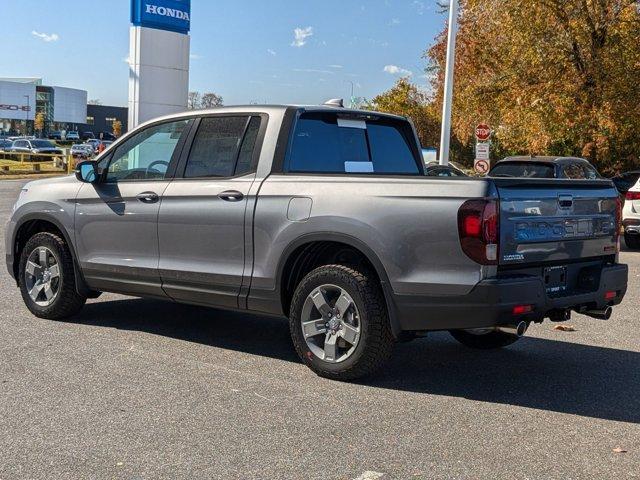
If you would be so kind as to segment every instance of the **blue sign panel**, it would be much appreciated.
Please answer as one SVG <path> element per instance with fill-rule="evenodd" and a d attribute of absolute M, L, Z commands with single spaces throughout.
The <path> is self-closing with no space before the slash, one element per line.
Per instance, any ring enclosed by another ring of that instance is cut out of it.
<path fill-rule="evenodd" d="M 190 0 L 131 0 L 131 21 L 133 25 L 151 28 L 171 31 L 179 33 L 188 34 L 190 27 Z"/>

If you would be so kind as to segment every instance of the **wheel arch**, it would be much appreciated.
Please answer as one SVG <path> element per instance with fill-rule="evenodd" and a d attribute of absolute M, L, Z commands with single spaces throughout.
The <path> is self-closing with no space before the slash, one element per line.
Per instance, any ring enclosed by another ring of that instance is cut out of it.
<path fill-rule="evenodd" d="M 14 231 L 13 237 L 11 241 L 13 260 L 11 268 L 16 284 L 18 281 L 18 273 L 20 257 L 25 244 L 34 234 L 42 232 L 48 232 L 61 235 L 70 250 L 73 260 L 75 277 L 76 291 L 80 294 L 85 295 L 89 295 L 90 291 L 80 269 L 74 245 L 68 233 L 59 220 L 52 216 L 40 213 L 31 213 L 23 216 L 18 223 Z"/>
<path fill-rule="evenodd" d="M 291 278 L 296 279 L 290 275 L 298 268 L 295 264 L 305 258 L 306 249 L 322 244 L 331 244 L 333 248 L 341 246 L 351 249 L 362 256 L 376 275 L 381 285 L 393 334 L 397 338 L 401 331 L 389 278 L 385 268 L 378 255 L 364 242 L 352 236 L 335 232 L 319 232 L 303 235 L 287 245 L 282 254 L 278 266 L 276 282 L 283 313 L 288 315 L 293 286 L 287 284 Z M 306 271 L 303 267 L 301 271 Z"/>

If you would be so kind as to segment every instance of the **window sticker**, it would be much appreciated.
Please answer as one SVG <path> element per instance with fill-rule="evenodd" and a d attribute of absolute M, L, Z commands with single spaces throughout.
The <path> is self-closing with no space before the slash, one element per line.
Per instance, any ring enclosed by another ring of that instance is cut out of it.
<path fill-rule="evenodd" d="M 337 123 L 339 127 L 354 128 L 367 130 L 366 122 L 361 120 L 354 120 L 350 119 L 338 118 Z"/>
<path fill-rule="evenodd" d="M 373 162 L 354 161 L 344 161 L 345 172 L 350 173 L 374 173 Z"/>

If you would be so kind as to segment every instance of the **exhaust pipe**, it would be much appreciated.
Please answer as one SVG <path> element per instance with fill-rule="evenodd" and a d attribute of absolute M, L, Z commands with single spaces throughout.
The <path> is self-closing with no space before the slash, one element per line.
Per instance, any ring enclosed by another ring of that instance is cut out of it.
<path fill-rule="evenodd" d="M 520 321 L 519 323 L 507 325 L 503 325 L 496 327 L 496 330 L 511 335 L 515 336 L 519 338 L 523 336 L 528 328 L 528 324 L 524 321 Z"/>
<path fill-rule="evenodd" d="M 612 307 L 610 306 L 605 307 L 607 308 L 601 309 L 587 310 L 582 313 L 593 318 L 604 320 L 609 320 L 611 316 L 612 312 Z"/>

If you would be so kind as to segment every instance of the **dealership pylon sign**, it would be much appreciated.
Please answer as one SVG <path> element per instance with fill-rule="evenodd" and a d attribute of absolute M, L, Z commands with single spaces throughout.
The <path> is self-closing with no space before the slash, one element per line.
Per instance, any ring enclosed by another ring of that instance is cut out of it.
<path fill-rule="evenodd" d="M 190 24 L 191 17 L 190 0 L 131 0 L 130 52 L 129 57 L 129 128 L 133 128 L 139 124 L 156 117 L 185 110 L 187 105 L 188 86 L 189 82 Z"/>

